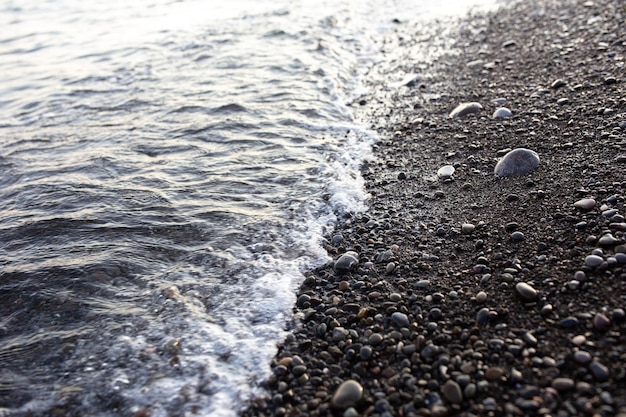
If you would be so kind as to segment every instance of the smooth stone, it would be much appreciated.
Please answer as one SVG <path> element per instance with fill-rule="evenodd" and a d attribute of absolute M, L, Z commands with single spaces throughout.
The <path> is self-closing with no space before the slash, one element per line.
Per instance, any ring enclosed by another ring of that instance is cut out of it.
<path fill-rule="evenodd" d="M 579 363 L 582 364 L 587 364 L 587 363 L 591 362 L 592 358 L 591 354 L 589 352 L 581 350 L 577 350 L 574 354 L 574 360 Z"/>
<path fill-rule="evenodd" d="M 483 291 L 479 291 L 481 292 L 477 293 L 475 299 L 477 303 L 482 304 L 487 301 L 487 293 Z"/>
<path fill-rule="evenodd" d="M 450 402 L 456 404 L 461 403 L 463 399 L 463 394 L 461 388 L 459 384 L 453 380 L 449 379 L 442 387 L 442 391 L 445 398 Z"/>
<path fill-rule="evenodd" d="M 483 107 L 479 103 L 475 102 L 466 102 L 458 105 L 449 115 L 450 118 L 460 117 L 465 116 L 469 114 L 478 113 Z"/>
<path fill-rule="evenodd" d="M 554 379 L 553 380 L 551 384 L 552 388 L 556 389 L 556 390 L 561 392 L 563 391 L 567 391 L 573 389 L 575 386 L 575 381 L 570 378 L 559 377 Z"/>
<path fill-rule="evenodd" d="M 610 234 L 605 234 L 607 235 L 603 235 L 598 241 L 599 246 L 612 246 L 620 242 L 619 241 L 619 240 L 614 237 L 614 236 Z"/>
<path fill-rule="evenodd" d="M 579 346 L 584 345 L 582 344 L 586 343 L 586 337 L 583 335 L 576 335 L 578 336 L 574 336 L 571 341 L 574 345 Z"/>
<path fill-rule="evenodd" d="M 563 328 L 573 328 L 578 326 L 579 325 L 579 321 L 576 317 L 570 316 L 569 316 L 559 322 L 559 325 Z"/>
<path fill-rule="evenodd" d="M 480 325 L 487 323 L 489 320 L 489 309 L 487 308 L 483 308 L 478 311 L 476 318 L 477 323 Z"/>
<path fill-rule="evenodd" d="M 348 408 L 356 406 L 358 402 L 362 399 L 363 393 L 363 387 L 356 380 L 346 380 L 338 387 L 331 400 L 331 406 L 332 408 L 344 410 Z"/>
<path fill-rule="evenodd" d="M 607 381 L 610 377 L 610 373 L 608 367 L 597 361 L 593 361 L 589 366 L 591 372 L 595 379 L 601 382 Z"/>
<path fill-rule="evenodd" d="M 604 262 L 604 260 L 601 256 L 595 255 L 588 255 L 585 259 L 585 265 L 592 267 L 596 267 L 600 265 Z"/>
<path fill-rule="evenodd" d="M 512 117 L 512 112 L 508 108 L 502 107 L 495 110 L 492 116 L 493 119 L 507 118 Z"/>
<path fill-rule="evenodd" d="M 580 200 L 579 200 L 574 203 L 574 207 L 578 209 L 585 210 L 590 210 L 595 207 L 596 203 L 596 200 L 592 198 L 585 198 Z"/>
<path fill-rule="evenodd" d="M 349 251 L 344 254 L 340 256 L 338 260 L 335 263 L 334 268 L 336 272 L 341 273 L 346 273 L 356 268 L 358 264 L 358 253 L 351 251 Z"/>
<path fill-rule="evenodd" d="M 507 153 L 496 165 L 494 171 L 494 175 L 502 177 L 521 176 L 526 174 L 537 168 L 540 163 L 540 159 L 537 153 L 531 150 L 523 148 L 517 148 Z"/>
<path fill-rule="evenodd" d="M 538 293 L 532 286 L 525 282 L 521 282 L 516 284 L 515 288 L 516 292 L 520 298 L 524 301 L 530 302 L 535 301 L 539 298 Z"/>
<path fill-rule="evenodd" d="M 475 229 L 475 225 L 468 223 L 464 223 L 463 225 L 462 223 L 461 230 L 462 234 L 467 235 L 473 233 Z"/>
<path fill-rule="evenodd" d="M 516 241 L 520 241 L 524 239 L 524 235 L 523 233 L 519 231 L 516 231 L 511 234 L 511 239 Z"/>
<path fill-rule="evenodd" d="M 597 313 L 592 320 L 593 327 L 600 331 L 606 331 L 610 328 L 611 324 L 611 320 L 605 315 L 600 313 Z"/>
<path fill-rule="evenodd" d="M 455 168 L 451 165 L 446 165 L 438 169 L 437 174 L 438 178 L 442 179 L 446 179 L 451 178 L 455 171 Z"/>
<path fill-rule="evenodd" d="M 393 322 L 397 325 L 401 327 L 407 327 L 409 324 L 409 320 L 407 315 L 403 313 L 399 312 L 394 312 L 391 317 Z"/>

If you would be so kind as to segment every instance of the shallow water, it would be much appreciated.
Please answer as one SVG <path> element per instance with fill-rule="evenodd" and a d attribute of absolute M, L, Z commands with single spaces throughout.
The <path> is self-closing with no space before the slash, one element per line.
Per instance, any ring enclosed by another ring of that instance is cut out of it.
<path fill-rule="evenodd" d="M 148 406 L 154 416 L 193 414 L 231 417 L 267 374 L 270 360 L 289 326 L 296 291 L 304 271 L 328 261 L 319 243 L 339 215 L 364 209 L 367 201 L 357 167 L 369 156 L 375 136 L 353 119 L 349 103 L 363 92 L 362 77 L 377 59 L 381 39 L 394 18 L 424 18 L 437 12 L 433 6 L 406 1 L 364 2 L 351 0 L 292 3 L 285 1 L 242 1 L 227 5 L 214 1 L 110 1 L 99 5 L 71 0 L 38 2 L 27 0 L 0 4 L 0 257 L 0 415 L 42 414 L 54 410 L 65 415 L 128 415 Z"/>

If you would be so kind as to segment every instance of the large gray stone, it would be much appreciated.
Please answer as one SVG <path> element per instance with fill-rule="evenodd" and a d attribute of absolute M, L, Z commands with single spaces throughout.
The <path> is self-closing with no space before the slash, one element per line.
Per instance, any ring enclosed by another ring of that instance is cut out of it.
<path fill-rule="evenodd" d="M 523 148 L 517 148 L 507 153 L 497 164 L 494 170 L 494 174 L 501 177 L 522 176 L 532 171 L 538 167 L 540 163 L 540 159 L 537 153 L 531 150 Z"/>

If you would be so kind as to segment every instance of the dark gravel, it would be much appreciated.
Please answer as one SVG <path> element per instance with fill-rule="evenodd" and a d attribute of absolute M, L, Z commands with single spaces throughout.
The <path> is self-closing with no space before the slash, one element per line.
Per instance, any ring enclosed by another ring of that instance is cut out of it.
<path fill-rule="evenodd" d="M 352 251 L 336 268 L 334 263 L 309 273 L 301 289 L 295 311 L 300 320 L 272 363 L 273 375 L 265 384 L 267 395 L 252 402 L 241 416 L 446 416 L 457 415 L 626 416 L 626 113 L 626 4 L 621 0 L 529 1 L 508 4 L 492 15 L 473 15 L 455 25 L 452 35 L 442 36 L 447 23 L 427 37 L 421 28 L 398 19 L 397 30 L 384 47 L 388 59 L 370 73 L 371 95 L 355 101 L 354 109 L 362 120 L 369 120 L 381 138 L 374 151 L 376 159 L 362 168 L 370 198 L 368 211 L 345 219 L 328 239 L 327 250 L 335 261 Z M 535 151 L 542 161 L 537 169 L 517 177 L 499 177 L 492 174 L 499 158 L 516 147 Z M 449 113 L 462 102 L 479 102 L 483 109 L 452 118 Z M 438 170 L 447 164 L 455 167 L 452 177 L 437 177 Z M 493 119 L 492 114 L 500 107 L 509 108 L 513 116 Z M 397 84 L 409 74 L 416 74 L 407 87 Z M 573 204 L 585 198 L 596 200 L 594 204 Z M 434 46 L 446 47 L 443 53 L 431 53 Z"/>

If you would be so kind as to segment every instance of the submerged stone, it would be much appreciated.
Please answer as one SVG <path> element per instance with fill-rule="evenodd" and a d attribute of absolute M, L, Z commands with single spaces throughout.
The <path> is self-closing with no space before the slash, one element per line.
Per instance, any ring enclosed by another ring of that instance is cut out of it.
<path fill-rule="evenodd" d="M 465 116 L 469 114 L 476 113 L 483 109 L 483 106 L 476 102 L 466 102 L 458 105 L 449 115 L 450 118 L 453 118 Z"/>
<path fill-rule="evenodd" d="M 537 153 L 531 150 L 523 148 L 517 148 L 507 153 L 497 164 L 494 170 L 494 174 L 501 177 L 522 176 L 532 171 L 538 167 L 540 163 L 540 159 Z"/>

